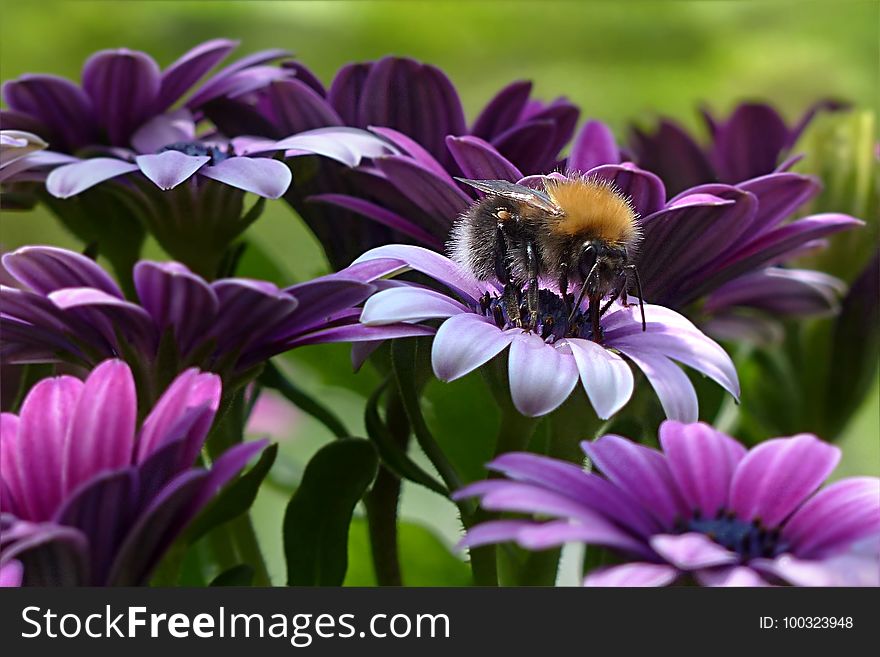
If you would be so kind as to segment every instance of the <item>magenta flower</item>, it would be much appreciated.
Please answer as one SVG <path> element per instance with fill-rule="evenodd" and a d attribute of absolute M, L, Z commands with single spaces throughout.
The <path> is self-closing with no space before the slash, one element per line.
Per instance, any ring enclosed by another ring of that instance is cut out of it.
<path fill-rule="evenodd" d="M 0 321 L 4 337 L 0 351 L 6 363 L 67 362 L 90 367 L 111 356 L 129 361 L 146 390 L 159 389 L 177 373 L 192 366 L 220 373 L 227 384 L 248 379 L 265 360 L 297 345 L 336 340 L 358 341 L 370 339 L 375 330 L 359 324 L 357 307 L 376 287 L 353 275 L 332 275 L 282 289 L 269 282 L 231 277 L 209 283 L 180 264 L 140 261 L 133 270 L 139 304 L 125 299 L 113 279 L 96 263 L 80 254 L 54 247 L 27 246 L 3 256 L 3 264 L 23 288 L 0 287 L 3 311 Z M 401 328 L 405 334 L 414 332 L 412 325 Z"/>
<path fill-rule="evenodd" d="M 500 300 L 501 285 L 478 281 L 445 257 L 421 247 L 392 245 L 372 250 L 359 258 L 354 267 L 372 263 L 383 266 L 387 275 L 411 269 L 431 277 L 452 291 L 448 294 L 414 284 L 386 282 L 367 300 L 360 319 L 363 324 L 380 329 L 387 324 L 393 329 L 407 323 L 442 321 L 433 342 L 432 361 L 436 377 L 449 382 L 473 371 L 509 349 L 508 368 L 511 395 L 516 408 L 527 417 L 550 413 L 566 400 L 580 381 L 599 418 L 608 418 L 625 405 L 633 392 L 634 380 L 630 363 L 637 366 L 651 383 L 668 417 L 691 421 L 698 418 L 697 395 L 686 375 L 673 361 L 681 362 L 712 378 L 735 397 L 740 393 L 734 365 L 724 350 L 678 313 L 660 306 L 645 304 L 647 331 L 643 331 L 638 307 L 615 305 L 601 319 L 602 335 L 594 340 L 583 308 L 570 323 L 565 305 L 556 291 L 547 287 L 539 291 L 539 323 L 532 332 L 514 326 Z"/>
<path fill-rule="evenodd" d="M 833 101 L 822 101 L 809 108 L 796 124 L 789 126 L 772 106 L 762 103 L 740 103 L 726 120 L 719 120 L 704 110 L 702 116 L 710 135 L 710 143 L 704 147 L 679 124 L 671 119 L 662 119 L 655 130 L 649 133 L 634 127 L 632 131 L 631 148 L 639 165 L 655 173 L 662 178 L 670 193 L 675 194 L 697 185 L 714 182 L 734 184 L 776 172 L 787 170 L 800 157 L 791 155 L 791 149 L 818 111 L 846 109 L 846 104 Z"/>
<path fill-rule="evenodd" d="M 661 452 L 612 434 L 582 445 L 594 468 L 590 473 L 571 463 L 527 453 L 507 453 L 488 465 L 508 478 L 476 482 L 456 493 L 455 498 L 478 497 L 486 510 L 539 515 L 550 520 L 494 520 L 472 528 L 461 542 L 462 547 L 514 541 L 526 549 L 541 550 L 574 541 L 610 548 L 626 562 L 587 573 L 585 586 L 662 586 L 691 579 L 706 586 L 757 586 L 780 582 L 810 586 L 837 585 L 880 585 L 880 479 L 869 477 L 844 479 L 815 492 L 839 462 L 840 450 L 808 434 L 769 440 L 747 451 L 740 443 L 704 424 L 683 424 L 667 420 L 660 428 Z"/>
<path fill-rule="evenodd" d="M 265 441 L 237 445 L 218 458 L 210 469 L 192 468 L 210 429 L 221 398 L 220 377 L 190 369 L 177 376 L 144 420 L 138 424 L 137 392 L 131 370 L 120 360 L 108 360 L 98 366 L 84 382 L 68 375 L 42 380 L 30 390 L 18 415 L 3 412 L 0 427 L 0 489 L 3 512 L 0 521 L 0 565 L 4 579 L 18 574 L 26 585 L 137 585 L 146 583 L 163 554 L 188 523 L 232 477 L 265 445 Z"/>

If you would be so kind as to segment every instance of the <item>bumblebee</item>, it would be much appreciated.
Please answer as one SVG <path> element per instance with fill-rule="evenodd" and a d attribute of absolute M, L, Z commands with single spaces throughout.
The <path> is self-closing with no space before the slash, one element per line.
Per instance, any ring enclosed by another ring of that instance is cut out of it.
<path fill-rule="evenodd" d="M 641 285 L 636 267 L 631 261 L 640 237 L 637 216 L 629 200 L 612 183 L 594 178 L 579 177 L 568 179 L 545 179 L 544 191 L 500 180 L 459 180 L 485 193 L 485 197 L 472 205 L 454 225 L 449 246 L 451 257 L 482 280 L 496 278 L 504 285 L 503 301 L 513 324 L 530 329 L 536 327 L 539 313 L 538 281 L 541 276 L 557 280 L 562 299 L 569 308 L 568 325 L 575 321 L 584 298 L 589 299 L 590 334 L 595 341 L 600 339 L 600 318 L 618 297 L 627 303 L 627 290 L 635 283 L 642 315 L 642 329 L 646 330 Z M 524 283 L 527 319 L 523 323 L 519 297 Z M 569 291 L 569 285 L 576 285 L 577 297 Z M 611 297 L 601 306 L 605 296 Z"/>

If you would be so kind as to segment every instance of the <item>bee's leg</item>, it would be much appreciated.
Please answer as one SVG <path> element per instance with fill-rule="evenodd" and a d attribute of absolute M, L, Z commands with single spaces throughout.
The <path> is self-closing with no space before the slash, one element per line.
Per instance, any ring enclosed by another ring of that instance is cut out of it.
<path fill-rule="evenodd" d="M 503 285 L 502 301 L 509 320 L 515 327 L 522 327 L 522 322 L 519 305 L 519 292 L 511 274 L 508 259 L 508 254 L 510 243 L 503 223 L 498 223 L 496 229 L 496 239 L 503 248 L 496 249 L 495 266 L 495 272 L 498 279 Z"/>
<path fill-rule="evenodd" d="M 602 335 L 600 321 L 602 313 L 600 310 L 601 297 L 597 295 L 589 295 L 589 311 L 591 322 L 591 341 L 599 343 L 602 341 Z"/>
<path fill-rule="evenodd" d="M 570 312 L 570 301 L 568 291 L 568 262 L 563 262 L 560 266 L 559 282 L 558 280 L 561 297 L 566 308 L 566 310 Z"/>
<path fill-rule="evenodd" d="M 624 269 L 629 272 L 632 272 L 636 283 L 636 287 L 639 299 L 639 304 L 641 313 L 642 327 L 642 332 L 646 331 L 646 322 L 644 310 L 643 296 L 640 278 L 636 266 L 631 264 L 626 266 Z"/>
<path fill-rule="evenodd" d="M 610 298 L 601 309 L 600 313 L 600 317 L 604 315 L 615 301 L 620 297 L 626 294 L 624 287 L 625 287 L 625 282 L 623 286 L 619 287 L 614 290 Z"/>
<path fill-rule="evenodd" d="M 538 303 L 539 299 L 538 290 L 538 268 L 537 255 L 535 251 L 535 246 L 533 242 L 527 241 L 525 245 L 528 271 L 527 307 L 529 315 L 527 328 L 531 330 L 537 328 L 538 312 Z"/>
<path fill-rule="evenodd" d="M 523 324 L 520 311 L 520 302 L 519 291 L 517 287 L 514 283 L 510 282 L 504 286 L 502 297 L 503 304 L 507 312 L 508 320 L 516 327 L 521 328 Z"/>

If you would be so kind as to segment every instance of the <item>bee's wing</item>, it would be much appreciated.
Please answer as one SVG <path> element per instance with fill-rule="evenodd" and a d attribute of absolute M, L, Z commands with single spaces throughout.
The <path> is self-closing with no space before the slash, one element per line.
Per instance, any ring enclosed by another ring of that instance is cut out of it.
<path fill-rule="evenodd" d="M 455 177 L 455 179 L 488 194 L 507 198 L 528 204 L 536 208 L 551 214 L 558 214 L 560 209 L 547 194 L 529 187 L 504 180 L 475 180 Z"/>

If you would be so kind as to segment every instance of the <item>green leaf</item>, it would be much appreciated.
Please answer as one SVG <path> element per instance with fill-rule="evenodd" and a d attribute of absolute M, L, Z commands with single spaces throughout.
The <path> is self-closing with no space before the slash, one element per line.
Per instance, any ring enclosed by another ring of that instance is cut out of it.
<path fill-rule="evenodd" d="M 336 414 L 328 408 L 299 388 L 283 375 L 274 363 L 268 361 L 259 377 L 259 384 L 276 390 L 297 407 L 320 422 L 326 427 L 338 438 L 343 438 L 351 434 Z"/>
<path fill-rule="evenodd" d="M 398 541 L 404 586 L 469 586 L 474 583 L 466 562 L 454 555 L 443 541 L 438 538 L 432 530 L 420 524 L 408 521 L 400 521 L 398 531 Z M 370 557 L 370 545 L 366 519 L 357 517 L 352 520 L 348 549 L 349 559 L 349 568 L 344 582 L 344 586 L 375 586 L 376 582 Z"/>
<path fill-rule="evenodd" d="M 278 444 L 273 444 L 264 450 L 258 462 L 246 473 L 229 485 L 200 513 L 187 530 L 187 542 L 191 544 L 215 527 L 231 520 L 246 512 L 252 505 L 262 482 L 268 473 L 277 456 Z"/>
<path fill-rule="evenodd" d="M 286 510 L 283 525 L 284 546 L 288 572 L 288 586 L 337 586 L 342 584 L 346 574 L 348 537 L 354 507 L 364 494 L 376 475 L 378 468 L 378 458 L 375 448 L 369 441 L 356 438 L 344 438 L 326 445 L 317 452 L 306 467 L 299 487 L 292 497 Z"/>
<path fill-rule="evenodd" d="M 250 566 L 246 564 L 240 564 L 224 571 L 215 577 L 209 585 L 210 587 L 251 586 L 253 581 L 254 569 Z"/>
<path fill-rule="evenodd" d="M 368 401 L 365 410 L 365 425 L 369 437 L 376 447 L 384 465 L 399 477 L 418 483 L 445 497 L 450 493 L 443 485 L 426 472 L 408 456 L 406 452 L 394 439 L 378 412 L 378 403 L 388 384 L 387 380 L 375 390 Z"/>

